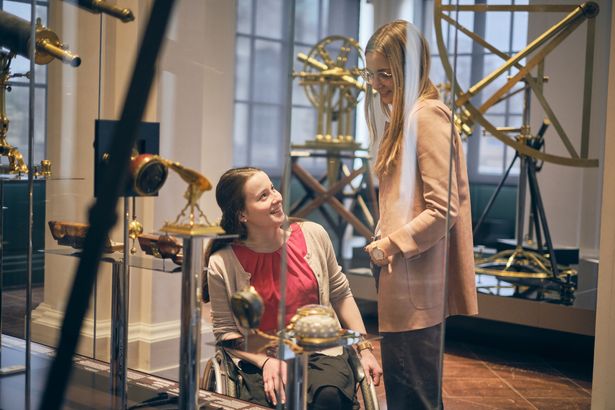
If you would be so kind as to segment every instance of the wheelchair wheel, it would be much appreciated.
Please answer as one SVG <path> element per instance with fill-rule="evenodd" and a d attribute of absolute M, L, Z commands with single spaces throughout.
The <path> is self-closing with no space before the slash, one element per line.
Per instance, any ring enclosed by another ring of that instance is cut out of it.
<path fill-rule="evenodd" d="M 225 394 L 224 387 L 222 381 L 222 375 L 221 371 L 220 366 L 216 357 L 212 357 L 214 358 L 209 359 L 205 367 L 201 381 L 201 389 L 208 391 L 215 392 L 219 394 Z"/>
<path fill-rule="evenodd" d="M 205 367 L 201 381 L 201 388 L 205 390 L 228 396 L 237 398 L 239 394 L 238 387 L 238 383 L 234 380 L 238 380 L 238 376 L 232 359 L 223 350 L 218 349 L 213 357 L 209 359 Z"/>
<path fill-rule="evenodd" d="M 354 373 L 355 379 L 359 385 L 363 401 L 363 408 L 366 410 L 379 410 L 379 404 L 376 390 L 374 384 L 368 380 L 368 378 L 362 366 L 359 358 L 356 352 L 351 348 L 348 349 L 350 363 Z"/>

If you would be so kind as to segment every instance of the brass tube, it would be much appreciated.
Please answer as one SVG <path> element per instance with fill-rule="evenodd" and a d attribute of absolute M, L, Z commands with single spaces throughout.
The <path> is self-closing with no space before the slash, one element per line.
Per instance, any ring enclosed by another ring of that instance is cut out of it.
<path fill-rule="evenodd" d="M 320 100 L 317 106 L 317 133 L 316 140 L 320 136 L 321 138 L 324 137 L 324 127 L 323 122 L 324 118 L 324 78 L 321 78 L 319 82 L 319 87 L 320 93 L 319 91 Z"/>
<path fill-rule="evenodd" d="M 352 76 L 348 74 L 348 72 L 338 67 L 331 69 L 327 65 L 307 56 L 303 53 L 299 53 L 297 56 L 298 60 L 311 66 L 321 71 L 331 70 L 326 75 L 335 76 L 339 76 L 341 81 L 348 83 L 359 90 L 366 91 L 366 85 L 360 83 Z M 312 75 L 316 76 L 319 74 L 302 73 L 298 73 L 294 75 L 297 77 L 308 77 Z"/>
<path fill-rule="evenodd" d="M 457 102 L 458 106 L 463 104 L 498 77 L 520 60 L 524 58 L 553 37 L 570 26 L 577 25 L 582 21 L 588 17 L 584 6 L 579 6 L 563 19 L 537 38 L 527 46 L 512 57 L 503 65 L 469 89 L 465 95 L 461 96 Z"/>
<path fill-rule="evenodd" d="M 344 117 L 345 116 L 344 109 L 344 95 L 343 97 L 344 90 L 344 86 L 342 86 L 338 89 L 339 91 L 338 107 L 337 126 L 337 139 L 344 139 L 344 128 L 345 124 Z"/>
<path fill-rule="evenodd" d="M 355 105 L 351 102 L 353 101 L 348 101 L 348 109 L 344 112 L 346 123 L 346 137 L 348 140 L 353 139 L 352 136 L 351 123 L 352 111 L 352 107 Z M 345 93 L 346 96 L 350 93 Z"/>
<path fill-rule="evenodd" d="M 326 105 L 325 109 L 326 115 L 326 133 L 325 137 L 331 137 L 332 131 L 332 94 L 332 88 L 329 84 L 326 88 L 326 99 L 325 103 Z"/>
<path fill-rule="evenodd" d="M 37 40 L 36 44 L 37 50 L 37 57 L 47 54 L 52 56 L 68 64 L 73 67 L 78 67 L 81 63 L 80 57 L 74 54 L 69 51 L 62 48 L 46 39 Z"/>
<path fill-rule="evenodd" d="M 475 5 L 461 5 L 457 6 L 453 5 L 444 5 L 440 7 L 444 11 L 463 11 L 486 12 L 499 12 L 514 11 L 537 12 L 569 12 L 574 9 L 577 5 L 498 5 L 479 4 Z"/>
<path fill-rule="evenodd" d="M 522 70 L 526 68 L 516 60 L 496 49 L 482 38 L 456 22 L 446 15 L 445 11 L 457 10 L 470 11 L 530 11 L 569 12 L 574 10 L 577 15 L 578 24 L 570 23 L 575 26 L 585 20 L 579 17 L 580 13 L 584 14 L 585 18 L 594 18 L 599 11 L 597 3 L 589 2 L 582 5 L 560 6 L 563 8 L 557 10 L 552 6 L 489 6 L 485 5 L 456 7 L 442 5 L 442 0 L 435 0 L 434 9 L 434 28 L 436 35 L 436 40 L 443 67 L 449 78 L 453 82 L 457 82 L 446 51 L 443 36 L 443 20 L 452 26 L 456 28 L 486 49 L 505 60 L 510 66 Z M 587 158 L 583 153 L 583 145 L 581 146 L 582 158 L 574 154 L 570 158 L 558 155 L 554 155 L 533 149 L 525 144 L 511 138 L 488 121 L 480 110 L 471 103 L 471 96 L 463 93 L 462 89 L 456 89 L 456 97 L 460 99 L 455 102 L 456 106 L 464 107 L 470 117 L 480 124 L 484 130 L 492 135 L 521 154 L 530 156 L 536 159 L 567 166 L 586 167 L 598 167 L 598 160 Z M 534 63 L 537 70 L 536 79 L 527 69 L 522 75 L 516 76 L 517 81 L 523 77 L 535 93 L 549 119 L 554 126 L 567 149 L 571 154 L 576 152 L 542 94 L 544 80 L 544 59 Z M 497 103 L 503 96 L 505 91 L 500 90 L 500 94 L 492 102 Z M 548 32 L 541 36 L 543 40 L 549 33 L 553 36 L 555 29 L 551 27 Z M 564 20 L 571 20 L 569 15 L 557 25 L 562 26 Z M 570 33 L 563 34 L 560 27 L 559 37 L 565 36 Z M 588 26 L 593 22 L 588 21 Z M 584 88 L 585 93 L 589 88 Z"/>
<path fill-rule="evenodd" d="M 332 67 L 336 65 L 335 64 L 328 53 L 323 46 L 327 45 L 325 44 L 318 47 L 317 50 L 325 62 L 328 67 Z"/>

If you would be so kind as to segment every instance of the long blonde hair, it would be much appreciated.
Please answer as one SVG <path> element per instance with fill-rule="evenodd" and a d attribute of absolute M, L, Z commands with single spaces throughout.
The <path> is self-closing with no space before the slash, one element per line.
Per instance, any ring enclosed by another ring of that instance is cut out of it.
<path fill-rule="evenodd" d="M 392 110 L 381 101 L 381 107 L 384 113 L 389 117 L 388 124 L 380 141 L 374 167 L 375 172 L 379 176 L 389 173 L 399 158 L 404 140 L 403 136 L 405 123 L 405 92 L 407 84 L 405 83 L 406 63 L 406 52 L 408 31 L 418 38 L 418 44 L 420 48 L 418 67 L 418 77 L 417 100 L 408 102 L 412 104 L 423 99 L 429 99 L 438 98 L 438 92 L 429 78 L 430 64 L 429 44 L 415 26 L 405 20 L 396 20 L 380 27 L 372 36 L 366 46 L 365 54 L 376 53 L 382 54 L 390 66 L 394 89 L 393 95 Z M 373 89 L 368 83 L 365 111 L 372 144 L 377 142 L 376 128 L 374 123 L 373 102 Z M 415 60 L 408 62 L 415 65 Z"/>

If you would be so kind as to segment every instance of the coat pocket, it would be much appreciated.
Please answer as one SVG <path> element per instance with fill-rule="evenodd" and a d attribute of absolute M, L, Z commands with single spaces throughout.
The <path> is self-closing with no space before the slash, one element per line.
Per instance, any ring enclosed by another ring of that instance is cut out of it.
<path fill-rule="evenodd" d="M 444 302 L 444 261 L 440 258 L 435 257 L 437 252 L 428 251 L 417 258 L 405 259 L 406 277 L 409 297 L 416 309 L 430 309 L 438 306 L 442 306 Z"/>

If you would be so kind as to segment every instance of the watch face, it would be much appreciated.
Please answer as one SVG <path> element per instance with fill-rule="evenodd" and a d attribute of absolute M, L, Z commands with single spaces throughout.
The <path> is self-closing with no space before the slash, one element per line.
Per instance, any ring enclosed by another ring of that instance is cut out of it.
<path fill-rule="evenodd" d="M 379 261 L 385 259 L 385 256 L 384 251 L 379 248 L 373 248 L 371 252 L 372 259 L 376 260 L 374 261 Z"/>

